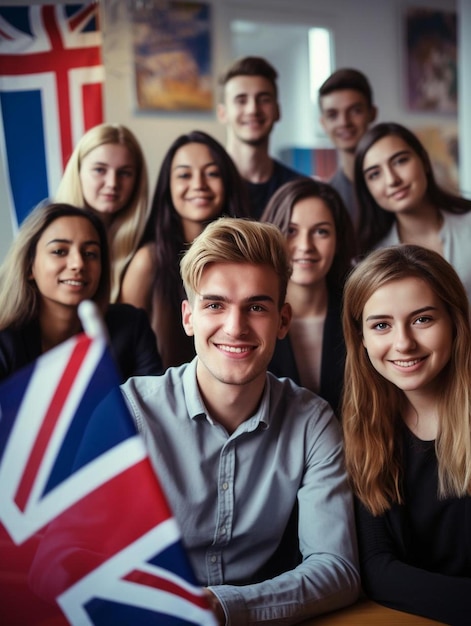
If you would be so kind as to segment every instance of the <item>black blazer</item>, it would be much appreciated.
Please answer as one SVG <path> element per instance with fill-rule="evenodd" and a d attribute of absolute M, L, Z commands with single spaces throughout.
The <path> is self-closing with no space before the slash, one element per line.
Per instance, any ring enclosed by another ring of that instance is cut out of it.
<path fill-rule="evenodd" d="M 341 296 L 329 292 L 328 307 L 324 327 L 321 366 L 321 375 L 319 395 L 330 403 L 336 415 L 340 418 L 340 411 L 341 395 L 343 387 L 345 358 L 346 353 L 341 321 Z M 285 338 L 277 341 L 273 357 L 268 367 L 270 371 L 278 377 L 290 377 L 296 384 L 301 385 L 299 373 L 296 363 L 292 344 L 288 333 Z"/>
<path fill-rule="evenodd" d="M 136 308 L 128 304 L 111 304 L 103 319 L 108 331 L 110 342 L 110 349 L 117 365 L 118 371 L 121 375 L 121 382 L 125 382 L 132 375 L 155 375 L 163 372 L 161 359 L 156 346 L 156 339 L 144 310 Z M 8 328 L 0 332 L 0 380 L 4 379 L 14 372 L 32 362 L 41 355 L 41 343 L 39 322 L 35 320 L 18 329 Z"/>

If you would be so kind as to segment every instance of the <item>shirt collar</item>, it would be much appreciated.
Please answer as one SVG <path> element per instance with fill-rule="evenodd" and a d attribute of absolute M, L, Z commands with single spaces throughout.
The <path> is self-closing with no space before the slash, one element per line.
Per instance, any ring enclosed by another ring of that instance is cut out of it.
<path fill-rule="evenodd" d="M 198 357 L 195 357 L 187 366 L 183 374 L 183 386 L 185 397 L 185 401 L 189 418 L 194 419 L 200 416 L 203 416 L 213 423 L 213 421 L 208 413 L 200 394 L 196 378 L 196 369 Z M 268 375 L 260 404 L 254 415 L 244 422 L 246 430 L 254 430 L 260 423 L 264 429 L 269 427 L 270 423 L 270 395 L 271 381 Z"/>

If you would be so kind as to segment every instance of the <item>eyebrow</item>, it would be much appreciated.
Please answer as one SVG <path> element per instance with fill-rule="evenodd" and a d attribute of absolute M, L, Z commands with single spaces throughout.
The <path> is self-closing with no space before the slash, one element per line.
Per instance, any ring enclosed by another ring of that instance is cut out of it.
<path fill-rule="evenodd" d="M 399 156 L 404 155 L 402 154 L 407 154 L 407 155 L 412 153 L 412 149 L 405 149 L 397 152 L 390 156 L 387 160 L 389 161 L 393 160 Z M 379 167 L 379 164 L 377 164 L 369 167 L 363 170 L 364 174 L 371 170 Z"/>
<path fill-rule="evenodd" d="M 46 245 L 61 243 L 68 244 L 73 244 L 72 240 L 59 238 L 56 238 L 49 241 L 48 241 Z M 88 240 L 84 242 L 82 242 L 82 244 L 87 245 L 93 245 L 100 246 L 100 242 L 95 240 Z"/>
<path fill-rule="evenodd" d="M 204 301 L 225 302 L 230 303 L 231 301 L 228 297 L 220 295 L 214 294 L 199 294 L 199 300 Z M 274 299 L 270 296 L 266 294 L 259 294 L 248 297 L 242 301 L 246 303 L 263 302 L 268 302 L 275 303 Z"/>
<path fill-rule="evenodd" d="M 191 164 L 178 164 L 173 167 L 173 170 L 175 170 L 179 168 L 183 168 L 190 169 L 193 167 Z M 203 167 L 217 166 L 218 165 L 216 161 L 214 161 L 214 160 L 204 164 Z"/>
<path fill-rule="evenodd" d="M 426 306 L 413 311 L 408 314 L 409 316 L 413 316 L 429 311 L 436 311 L 438 307 L 432 306 Z M 382 319 L 392 319 L 394 316 L 387 314 L 374 314 L 376 315 L 371 315 L 367 317 L 365 321 L 370 321 Z"/>
<path fill-rule="evenodd" d="M 237 98 L 237 97 L 253 95 L 255 97 L 265 96 L 269 96 L 275 98 L 275 94 L 271 91 L 267 90 L 263 91 L 258 91 L 253 94 L 250 94 L 246 91 L 236 92 L 238 93 L 234 94 L 233 98 Z"/>
<path fill-rule="evenodd" d="M 310 226 L 312 227 L 312 226 L 316 227 L 324 225 L 334 225 L 334 221 L 332 218 L 332 221 L 326 220 L 318 222 L 316 222 Z M 291 219 L 289 223 L 290 227 L 292 225 L 298 226 L 299 224 L 296 222 L 292 220 Z"/>
<path fill-rule="evenodd" d="M 133 169 L 136 167 L 134 163 L 125 163 L 127 164 L 120 165 L 116 168 L 113 169 L 121 169 L 128 168 Z M 109 163 L 101 161 L 95 161 L 91 164 L 95 166 L 97 165 L 106 167 L 110 167 Z"/>

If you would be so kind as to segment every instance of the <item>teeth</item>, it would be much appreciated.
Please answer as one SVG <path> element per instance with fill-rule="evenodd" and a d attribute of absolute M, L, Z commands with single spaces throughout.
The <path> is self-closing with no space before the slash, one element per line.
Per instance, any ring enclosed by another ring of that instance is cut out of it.
<path fill-rule="evenodd" d="M 80 286 L 84 285 L 84 283 L 83 281 L 71 280 L 64 280 L 63 283 L 66 284 L 73 286 Z"/>
<path fill-rule="evenodd" d="M 422 359 L 414 359 L 416 360 L 408 361 L 394 361 L 395 364 L 401 367 L 406 367 L 404 368 L 410 367 L 418 363 Z"/>
<path fill-rule="evenodd" d="M 219 348 L 225 351 L 233 353 L 240 353 L 247 352 L 251 349 L 247 347 L 239 347 L 223 345 L 219 345 Z"/>

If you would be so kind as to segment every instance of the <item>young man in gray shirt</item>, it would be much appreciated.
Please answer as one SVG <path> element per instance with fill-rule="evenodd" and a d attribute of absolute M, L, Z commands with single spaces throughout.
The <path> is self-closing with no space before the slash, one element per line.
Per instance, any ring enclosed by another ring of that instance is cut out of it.
<path fill-rule="evenodd" d="M 290 270 L 283 236 L 274 225 L 233 218 L 221 218 L 208 226 L 187 251 L 180 265 L 187 298 L 182 305 L 183 324 L 187 334 L 194 337 L 197 355 L 192 362 L 169 370 L 162 376 L 130 378 L 121 388 L 131 413 L 146 442 L 150 457 L 177 521 L 193 568 L 221 624 L 297 623 L 304 619 L 355 602 L 359 592 L 359 576 L 352 499 L 344 467 L 342 442 L 339 424 L 327 402 L 288 379 L 278 379 L 266 371 L 277 339 L 286 336 L 291 318 L 291 306 L 284 301 Z"/>

